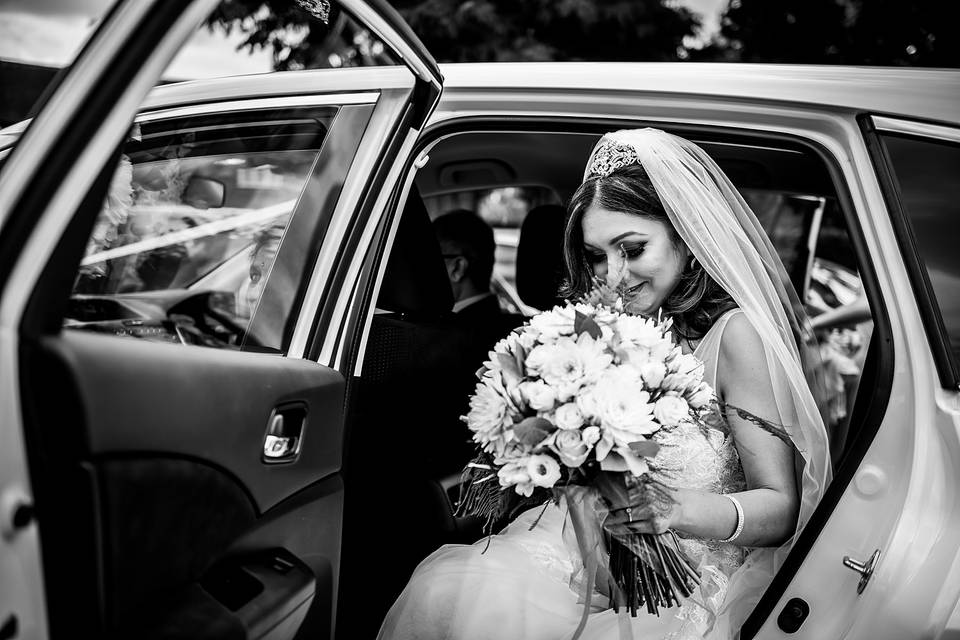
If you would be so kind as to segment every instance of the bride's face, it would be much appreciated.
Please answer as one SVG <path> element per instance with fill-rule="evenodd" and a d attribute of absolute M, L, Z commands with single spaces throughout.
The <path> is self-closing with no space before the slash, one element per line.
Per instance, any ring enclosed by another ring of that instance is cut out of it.
<path fill-rule="evenodd" d="M 621 276 L 631 295 L 630 311 L 647 315 L 654 315 L 679 282 L 688 254 L 685 248 L 675 247 L 669 227 L 662 222 L 636 215 L 609 210 L 593 205 L 586 210 L 582 219 L 582 228 L 585 253 L 596 275 L 614 286 Z"/>

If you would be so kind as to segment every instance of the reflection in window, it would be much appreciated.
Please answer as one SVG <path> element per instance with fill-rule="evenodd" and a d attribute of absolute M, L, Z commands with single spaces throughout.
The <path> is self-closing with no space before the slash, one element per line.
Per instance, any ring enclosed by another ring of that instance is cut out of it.
<path fill-rule="evenodd" d="M 883 135 L 883 140 L 889 154 L 900 190 L 901 203 L 913 229 L 919 255 L 926 268 L 955 358 L 960 358 L 960 253 L 957 248 L 957 239 L 960 235 L 960 144 L 892 135 Z"/>
<path fill-rule="evenodd" d="M 123 152 L 81 262 L 65 324 L 69 327 L 176 342 L 221 347 L 240 347 L 246 336 L 246 329 L 267 284 L 284 233 L 301 192 L 313 170 L 335 108 L 317 108 L 311 117 L 274 110 L 163 122 L 145 122 L 135 128 Z"/>

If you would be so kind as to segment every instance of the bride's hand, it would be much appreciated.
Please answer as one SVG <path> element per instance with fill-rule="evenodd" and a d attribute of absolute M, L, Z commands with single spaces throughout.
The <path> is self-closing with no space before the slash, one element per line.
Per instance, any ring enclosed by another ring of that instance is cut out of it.
<path fill-rule="evenodd" d="M 628 504 L 610 504 L 610 511 L 604 523 L 604 527 L 614 533 L 626 534 L 633 533 L 644 533 L 661 534 L 674 527 L 679 522 L 682 505 L 682 491 L 671 489 L 662 485 L 645 483 L 630 489 Z"/>

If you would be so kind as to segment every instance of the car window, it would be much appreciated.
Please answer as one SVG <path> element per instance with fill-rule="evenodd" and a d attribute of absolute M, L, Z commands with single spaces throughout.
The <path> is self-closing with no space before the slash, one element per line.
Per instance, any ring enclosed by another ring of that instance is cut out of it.
<path fill-rule="evenodd" d="M 945 327 L 955 361 L 960 361 L 960 254 L 956 247 L 956 240 L 960 235 L 960 145 L 950 142 L 888 134 L 880 134 L 889 155 L 899 188 L 901 204 L 913 230 L 918 254 L 924 265 Z"/>
<path fill-rule="evenodd" d="M 67 328 L 187 344 L 239 349 L 245 343 L 247 328 L 264 290 L 295 206 L 313 169 L 338 108 L 318 107 L 307 110 L 268 110 L 187 118 L 174 121 L 148 121 L 137 124 L 124 148 L 82 259 L 64 323 Z"/>

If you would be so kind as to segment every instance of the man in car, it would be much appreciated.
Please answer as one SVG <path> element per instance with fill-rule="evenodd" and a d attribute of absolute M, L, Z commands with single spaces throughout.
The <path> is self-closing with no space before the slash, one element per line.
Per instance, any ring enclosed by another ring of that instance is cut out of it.
<path fill-rule="evenodd" d="M 441 248 L 455 301 L 453 311 L 461 319 L 474 322 L 501 318 L 502 312 L 496 297 L 489 288 L 495 260 L 495 244 L 493 231 L 489 225 L 474 212 L 464 209 L 457 209 L 439 217 L 432 223 Z"/>

